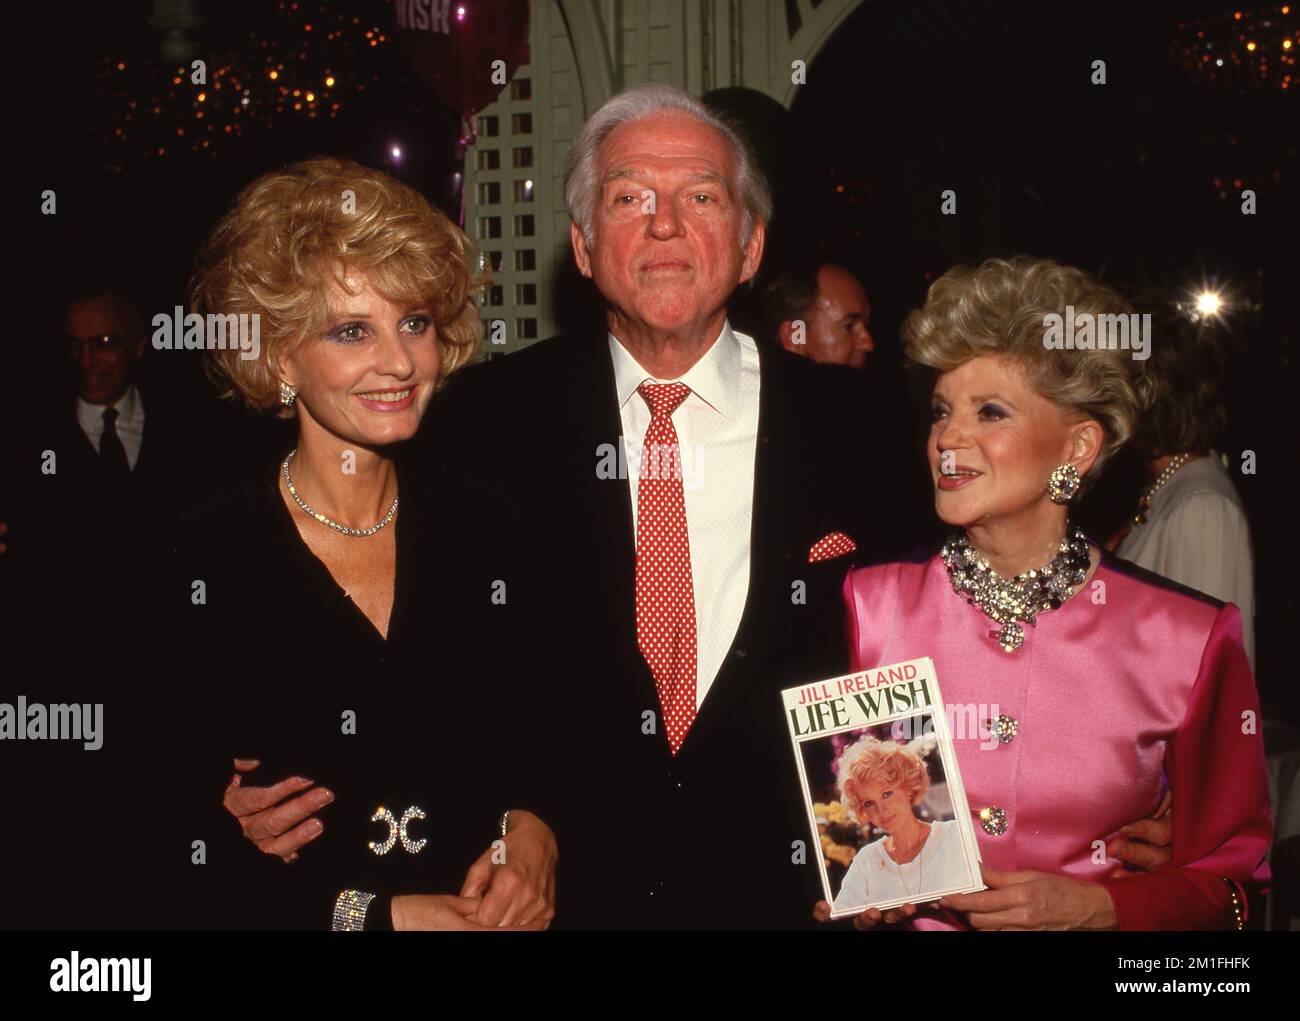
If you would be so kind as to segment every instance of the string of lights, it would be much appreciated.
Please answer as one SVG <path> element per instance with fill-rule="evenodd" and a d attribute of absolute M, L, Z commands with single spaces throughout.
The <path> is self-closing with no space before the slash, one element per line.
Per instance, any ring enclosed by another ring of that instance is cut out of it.
<path fill-rule="evenodd" d="M 1242 7 L 1209 17 L 1179 22 L 1172 46 L 1172 59 L 1192 78 L 1210 87 L 1232 92 L 1254 92 L 1271 89 L 1290 90 L 1295 82 L 1296 54 L 1300 52 L 1300 11 L 1291 3 Z"/>
<path fill-rule="evenodd" d="M 329 0 L 303 3 L 281 1 L 277 6 L 277 27 L 270 31 L 246 30 L 238 42 L 204 36 L 190 42 L 184 64 L 144 49 L 103 58 L 98 75 L 101 96 L 108 105 L 106 133 L 111 166 L 118 168 L 129 159 L 165 157 L 183 151 L 214 156 L 232 156 L 289 117 L 307 120 L 337 117 L 348 101 L 379 80 L 381 65 L 377 52 L 391 49 L 392 38 L 387 29 L 341 9 Z"/>

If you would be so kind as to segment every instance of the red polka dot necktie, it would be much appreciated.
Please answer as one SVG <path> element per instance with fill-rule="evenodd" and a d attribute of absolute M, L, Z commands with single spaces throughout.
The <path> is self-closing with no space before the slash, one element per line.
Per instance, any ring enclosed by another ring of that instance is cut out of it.
<path fill-rule="evenodd" d="M 638 645 L 651 671 L 658 692 L 671 753 L 676 756 L 696 715 L 697 653 L 697 629 L 679 441 L 671 416 L 689 395 L 690 389 L 682 383 L 642 383 L 637 390 L 646 401 L 652 416 L 643 442 L 638 486 L 636 552 L 636 600 Z"/>

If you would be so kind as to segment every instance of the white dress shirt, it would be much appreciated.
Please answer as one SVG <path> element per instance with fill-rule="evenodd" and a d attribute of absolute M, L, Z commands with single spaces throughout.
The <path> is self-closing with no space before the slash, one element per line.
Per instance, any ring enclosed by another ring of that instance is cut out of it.
<path fill-rule="evenodd" d="M 132 386 L 114 405 L 95 405 L 77 397 L 76 412 L 80 427 L 98 453 L 104 429 L 103 413 L 109 406 L 115 407 L 119 414 L 114 426 L 125 452 L 130 469 L 134 470 L 138 461 L 143 439 L 145 413 L 143 403 L 136 388 Z"/>
<path fill-rule="evenodd" d="M 702 704 L 734 640 L 745 606 L 749 582 L 754 473 L 757 443 L 760 381 L 758 352 L 753 339 L 724 325 L 719 336 L 695 365 L 675 380 L 660 379 L 649 374 L 612 334 L 608 335 L 624 437 L 635 536 L 641 446 L 651 419 L 649 406 L 636 390 L 642 382 L 681 382 L 692 391 L 671 418 L 681 447 L 682 472 L 697 625 L 697 708 Z"/>

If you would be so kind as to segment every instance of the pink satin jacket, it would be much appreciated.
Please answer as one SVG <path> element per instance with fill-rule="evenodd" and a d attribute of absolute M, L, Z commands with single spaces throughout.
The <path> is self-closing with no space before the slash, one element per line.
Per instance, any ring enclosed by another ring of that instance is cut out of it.
<path fill-rule="evenodd" d="M 1039 615 L 1020 648 L 1007 654 L 991 636 L 998 626 L 954 591 L 941 559 L 873 566 L 849 572 L 844 587 L 853 670 L 926 656 L 932 658 L 956 737 L 956 752 L 984 863 L 999 870 L 1042 870 L 1102 883 L 1112 895 L 1120 929 L 1222 929 L 1232 925 L 1231 892 L 1223 876 L 1243 886 L 1268 882 L 1267 854 L 1272 833 L 1258 696 L 1243 646 L 1239 611 L 1104 554 L 1093 578 L 1059 609 Z M 1173 793 L 1172 865 L 1158 872 L 1106 879 L 1115 866 L 1098 851 L 1122 826 L 1153 813 L 1161 797 L 1162 770 Z M 974 721 L 1013 717 L 1017 733 L 1001 744 Z M 984 807 L 1003 809 L 1007 829 L 995 836 L 982 828 L 977 814 Z M 916 928 L 965 928 L 961 916 L 945 911 L 940 918 L 917 918 Z"/>

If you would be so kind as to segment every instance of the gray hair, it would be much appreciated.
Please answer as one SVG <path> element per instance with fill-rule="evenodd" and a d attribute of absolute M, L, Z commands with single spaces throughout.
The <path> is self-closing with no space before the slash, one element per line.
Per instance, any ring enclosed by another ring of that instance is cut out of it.
<path fill-rule="evenodd" d="M 580 131 L 571 150 L 564 177 L 565 205 L 572 220 L 579 228 L 588 245 L 592 245 L 592 220 L 599 184 L 596 175 L 597 156 L 603 143 L 614 130 L 623 125 L 665 111 L 678 111 L 688 114 L 722 134 L 735 154 L 737 167 L 735 190 L 742 205 L 741 248 L 748 245 L 756 221 L 769 222 L 774 211 L 770 188 L 751 147 L 741 130 L 695 97 L 672 85 L 661 83 L 647 83 L 626 90 L 611 98 L 591 116 Z"/>

